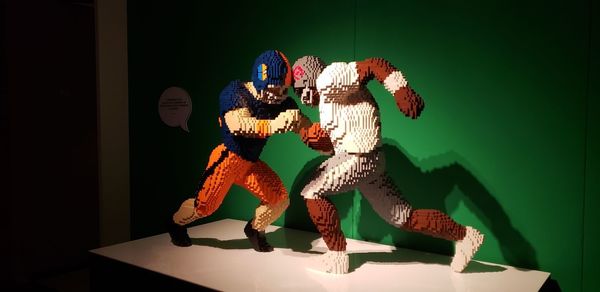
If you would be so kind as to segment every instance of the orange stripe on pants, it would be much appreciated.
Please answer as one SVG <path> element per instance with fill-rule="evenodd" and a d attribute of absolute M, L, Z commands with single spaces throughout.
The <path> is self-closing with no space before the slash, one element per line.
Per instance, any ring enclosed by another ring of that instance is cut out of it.
<path fill-rule="evenodd" d="M 255 162 L 245 175 L 238 177 L 235 183 L 238 185 L 243 187 L 261 200 L 261 203 L 269 205 L 274 205 L 287 198 L 288 194 L 282 182 L 276 173 L 265 163 L 259 160 L 260 161 Z"/>
<path fill-rule="evenodd" d="M 231 187 L 234 183 L 243 187 L 249 191 L 261 201 L 261 203 L 270 205 L 275 204 L 287 198 L 287 193 L 280 179 L 274 171 L 262 161 L 252 162 L 246 160 L 231 151 L 218 165 L 213 165 L 218 162 L 222 153 L 227 149 L 223 144 L 219 144 L 212 152 L 209 158 L 209 162 L 206 169 L 214 168 L 214 172 L 207 176 L 197 195 L 197 213 L 202 217 L 208 216 L 217 210 Z"/>

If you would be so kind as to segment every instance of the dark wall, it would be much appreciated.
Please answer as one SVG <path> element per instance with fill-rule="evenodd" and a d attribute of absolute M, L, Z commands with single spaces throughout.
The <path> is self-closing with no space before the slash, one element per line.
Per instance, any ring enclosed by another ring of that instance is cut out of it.
<path fill-rule="evenodd" d="M 9 159 L 8 146 L 9 148 L 8 135 L 8 119 L 7 82 L 6 78 L 8 71 L 5 66 L 0 66 L 0 187 L 0 192 L 4 197 L 3 202 L 0 206 L 0 229 L 5 231 L 8 234 L 12 234 L 10 228 L 12 227 L 10 223 L 11 198 L 8 194 L 8 186 L 10 181 L 9 174 L 9 168 L 8 163 Z M 0 51 L 0 64 L 5 64 L 7 60 L 6 50 L 4 44 L 6 40 L 6 9 L 6 4 L 3 0 L 0 4 L 0 38 L 1 42 Z M 0 269 L 0 283 L 8 283 L 10 278 L 11 269 L 4 267 Z M 0 248 L 5 254 L 9 249 L 9 244 L 7 240 L 2 240 L 0 243 Z"/>
<path fill-rule="evenodd" d="M 86 263 L 86 251 L 98 245 L 98 204 L 95 71 L 95 43 L 93 1 L 3 1 L 2 29 L 2 127 L 2 168 L 7 171 L 7 182 L 0 185 L 3 201 L 3 215 L 10 218 L 2 221 L 10 232 L 4 234 L 2 241 L 5 246 L 2 264 L 10 270 L 8 282 L 12 286 L 27 287 L 39 280 L 65 271 L 83 267 Z"/>
<path fill-rule="evenodd" d="M 591 1 L 474 1 L 452 2 L 364 1 L 360 0 L 293 3 L 267 2 L 238 4 L 218 3 L 212 8 L 196 3 L 156 1 L 129 1 L 129 29 L 132 198 L 132 230 L 134 238 L 164 232 L 163 223 L 193 191 L 212 150 L 220 141 L 216 119 L 218 93 L 231 79 L 249 79 L 254 58 L 265 49 L 280 49 L 292 60 L 306 54 L 320 55 L 327 63 L 383 56 L 401 69 L 413 87 L 424 97 L 427 107 L 419 120 L 403 118 L 382 86 L 374 82 L 369 85 L 381 108 L 384 142 L 389 174 L 416 208 L 439 208 L 463 224 L 475 226 L 486 234 L 486 241 L 475 259 L 549 271 L 565 291 L 577 291 L 594 284 L 589 276 L 598 257 L 593 245 L 598 230 L 594 225 L 598 189 L 593 183 L 597 175 L 597 87 L 597 58 L 589 38 L 597 48 L 597 24 L 590 30 L 598 14 L 590 11 Z M 323 158 L 307 148 L 292 134 L 272 136 L 261 157 L 279 174 L 290 193 L 292 205 L 276 223 L 314 231 L 299 193 L 309 175 Z M 352 237 L 447 254 L 453 252 L 450 243 L 393 229 L 377 216 L 357 191 L 335 197 L 345 234 Z M 169 86 L 183 86 L 190 94 L 194 105 L 188 132 L 162 124 L 157 112 L 158 97 Z M 199 223 L 222 218 L 250 219 L 257 201 L 241 188 L 233 187 L 219 212 Z M 300 106 L 312 119 L 318 119 L 316 110 Z"/>
<path fill-rule="evenodd" d="M 600 249 L 598 249 L 598 242 L 600 242 L 600 228 L 598 222 L 600 222 L 600 212 L 598 212 L 598 206 L 600 206 L 600 185 L 598 181 L 600 177 L 600 78 L 600 29 L 600 23 L 598 18 L 600 6 L 597 1 L 590 1 L 591 8 L 589 11 L 592 16 L 590 35 L 590 45 L 589 49 L 590 59 L 588 66 L 589 72 L 587 101 L 586 99 L 587 109 L 585 114 L 587 119 L 586 143 L 585 208 L 585 219 L 583 227 L 584 240 L 583 243 L 583 287 L 582 291 L 593 291 L 597 289 L 596 272 L 595 274 L 598 259 L 600 259 Z"/>

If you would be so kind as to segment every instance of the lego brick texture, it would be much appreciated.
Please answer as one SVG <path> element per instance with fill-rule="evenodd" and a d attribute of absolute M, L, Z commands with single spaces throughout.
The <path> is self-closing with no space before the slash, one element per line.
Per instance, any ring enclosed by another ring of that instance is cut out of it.
<path fill-rule="evenodd" d="M 320 56 L 325 62 L 362 60 L 382 56 L 400 69 L 410 85 L 427 103 L 417 120 L 408 119 L 399 111 L 395 99 L 382 84 L 371 82 L 368 86 L 379 105 L 383 151 L 386 157 L 387 173 L 413 207 L 442 210 L 458 222 L 474 226 L 487 236 L 475 259 L 549 271 L 564 291 L 598 290 L 593 277 L 594 263 L 600 260 L 594 244 L 598 239 L 595 225 L 598 191 L 593 183 L 598 167 L 597 144 L 598 90 L 589 77 L 589 71 L 597 75 L 597 50 L 589 47 L 590 34 L 597 49 L 597 9 L 589 10 L 590 1 L 479 1 L 426 3 L 397 1 L 307 1 L 303 4 L 313 8 L 309 22 L 298 13 L 298 4 L 277 1 L 245 2 L 174 2 L 153 0 L 149 1 L 128 1 L 129 88 L 132 237 L 138 238 L 163 232 L 163 219 L 172 216 L 173 208 L 188 198 L 208 162 L 208 155 L 221 140 L 217 118 L 219 93 L 232 79 L 248 80 L 254 72 L 253 59 L 265 49 L 280 49 L 291 60 L 310 54 Z M 290 207 L 274 224 L 315 231 L 300 193 L 314 170 L 326 159 L 310 149 L 294 133 L 272 136 L 260 156 L 279 176 L 289 193 Z M 364 239 L 450 255 L 454 249 L 448 242 L 400 230 L 384 222 L 358 190 L 330 198 L 339 212 L 341 228 L 348 238 Z M 194 106 L 189 122 L 190 134 L 163 126 L 156 112 L 158 97 L 169 86 L 180 86 L 190 93 Z M 249 220 L 261 202 L 242 188 L 234 185 L 218 210 L 208 218 L 195 221 L 201 223 L 226 218 Z M 317 122 L 318 112 L 296 102 L 303 112 Z M 275 26 L 266 14 L 287 15 Z"/>

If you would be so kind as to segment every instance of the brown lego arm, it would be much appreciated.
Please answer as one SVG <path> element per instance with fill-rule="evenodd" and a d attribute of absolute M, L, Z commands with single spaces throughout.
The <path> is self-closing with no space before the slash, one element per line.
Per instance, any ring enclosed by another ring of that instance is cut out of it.
<path fill-rule="evenodd" d="M 415 119 L 419 116 L 424 108 L 424 102 L 420 95 L 413 90 L 409 85 L 402 73 L 387 60 L 380 58 L 370 58 L 363 61 L 356 62 L 356 67 L 360 84 L 364 85 L 374 78 L 383 85 L 394 97 L 396 104 L 402 113 L 408 117 Z"/>

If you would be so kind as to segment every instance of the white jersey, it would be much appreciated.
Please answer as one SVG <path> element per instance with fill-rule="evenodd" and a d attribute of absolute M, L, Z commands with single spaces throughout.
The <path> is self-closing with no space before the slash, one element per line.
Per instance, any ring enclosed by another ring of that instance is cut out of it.
<path fill-rule="evenodd" d="M 355 62 L 347 63 L 338 62 L 327 66 L 319 76 L 316 82 L 320 97 L 319 111 L 320 115 L 320 126 L 329 134 L 336 153 L 343 151 L 349 153 L 368 153 L 380 146 L 381 136 L 381 127 L 379 110 L 374 98 L 366 88 L 360 86 L 358 73 Z"/>

